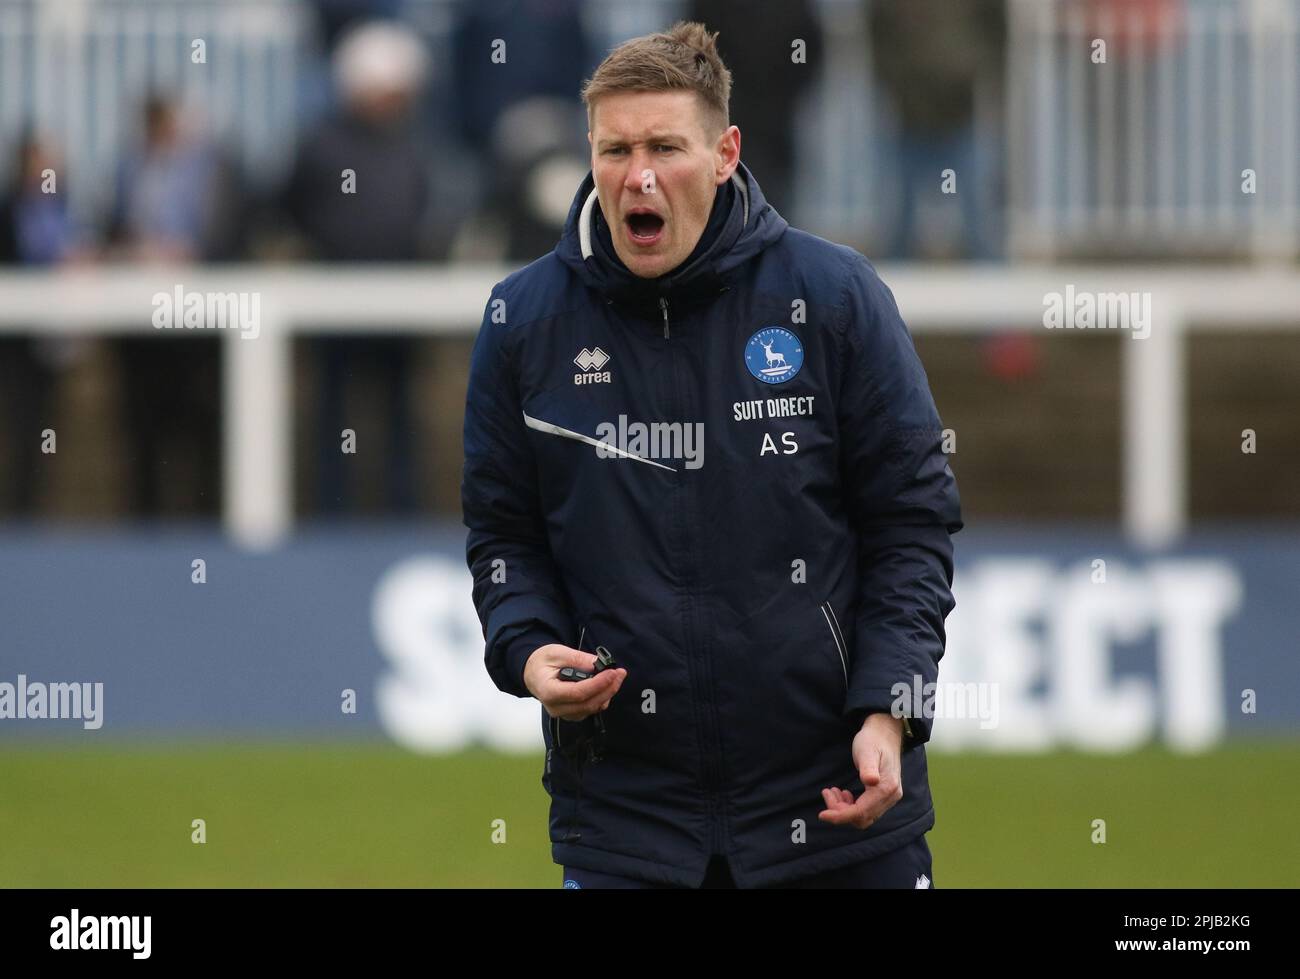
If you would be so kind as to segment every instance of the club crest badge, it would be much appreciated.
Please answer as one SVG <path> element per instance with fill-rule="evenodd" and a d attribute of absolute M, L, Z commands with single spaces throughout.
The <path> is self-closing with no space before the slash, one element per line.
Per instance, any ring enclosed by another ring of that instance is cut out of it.
<path fill-rule="evenodd" d="M 746 345 L 744 355 L 746 367 L 754 378 L 768 384 L 778 384 L 789 380 L 796 376 L 804 362 L 801 340 L 790 331 L 777 326 L 761 328 L 751 336 Z"/>

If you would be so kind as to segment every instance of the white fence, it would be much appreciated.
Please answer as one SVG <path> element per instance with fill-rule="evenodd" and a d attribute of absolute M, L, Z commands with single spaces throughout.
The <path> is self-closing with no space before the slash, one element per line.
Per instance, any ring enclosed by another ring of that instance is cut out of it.
<path fill-rule="evenodd" d="M 473 335 L 492 286 L 512 270 L 501 267 L 421 267 L 417 268 L 224 266 L 184 268 L 92 268 L 38 273 L 0 273 L 0 333 L 39 331 L 69 334 L 149 333 L 165 343 L 171 334 L 151 325 L 158 293 L 242 294 L 258 297 L 259 319 L 256 338 L 223 329 L 223 457 L 225 524 L 234 541 L 253 549 L 275 546 L 292 528 L 290 389 L 290 340 L 297 334 L 354 331 L 360 321 L 384 332 Z M 1157 547 L 1178 538 L 1187 521 L 1184 341 L 1189 330 L 1207 327 L 1237 331 L 1300 328 L 1300 271 L 1212 270 L 1199 267 L 1127 268 L 1045 265 L 948 267 L 880 266 L 879 270 L 913 332 L 983 332 L 992 327 L 1044 330 L 1045 298 L 1072 289 L 1075 294 L 1149 293 L 1152 320 L 1146 338 L 1122 337 L 1123 523 L 1132 541 Z"/>

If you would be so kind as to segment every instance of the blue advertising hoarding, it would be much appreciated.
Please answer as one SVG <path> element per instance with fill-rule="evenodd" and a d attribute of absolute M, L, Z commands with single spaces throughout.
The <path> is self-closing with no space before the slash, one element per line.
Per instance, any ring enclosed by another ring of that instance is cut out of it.
<path fill-rule="evenodd" d="M 413 523 L 301 532 L 279 550 L 257 555 L 232 548 L 218 530 L 4 531 L 0 542 L 0 738 L 337 737 L 386 738 L 417 751 L 444 752 L 481 744 L 508 751 L 536 751 L 541 745 L 538 705 L 497 692 L 482 667 L 482 633 L 471 602 L 462 527 Z M 1114 753 L 1157 742 L 1179 751 L 1202 751 L 1234 736 L 1300 734 L 1300 668 L 1295 627 L 1300 611 L 1300 528 L 1284 527 L 1197 533 L 1172 550 L 1140 554 L 1112 534 L 1079 529 L 962 531 L 957 537 L 956 609 L 948 619 L 949 642 L 937 689 L 898 691 L 934 712 L 934 749 L 1030 752 L 1066 748 Z"/>

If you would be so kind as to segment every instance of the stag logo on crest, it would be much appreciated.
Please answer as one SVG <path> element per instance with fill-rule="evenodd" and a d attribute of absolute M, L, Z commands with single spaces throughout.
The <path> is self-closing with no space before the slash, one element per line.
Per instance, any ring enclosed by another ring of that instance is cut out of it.
<path fill-rule="evenodd" d="M 767 384 L 776 384 L 791 380 L 799 371 L 803 362 L 803 353 L 801 341 L 794 333 L 781 327 L 771 326 L 759 330 L 751 336 L 746 345 L 744 357 L 746 366 L 753 377 Z"/>

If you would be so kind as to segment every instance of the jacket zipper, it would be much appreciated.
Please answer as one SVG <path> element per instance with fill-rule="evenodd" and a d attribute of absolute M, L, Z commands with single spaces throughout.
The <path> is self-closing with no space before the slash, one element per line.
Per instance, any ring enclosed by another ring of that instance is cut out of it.
<path fill-rule="evenodd" d="M 723 816 L 722 807 L 718 794 L 720 775 L 711 759 L 714 751 L 719 747 L 715 732 L 717 725 L 716 715 L 705 705 L 696 720 L 701 726 L 701 737 L 703 744 L 702 772 L 710 830 L 709 846 L 711 851 L 719 851 L 724 847 L 727 834 L 722 824 Z M 701 657 L 692 668 L 691 655 L 688 649 L 688 670 L 695 678 L 698 690 L 705 694 L 713 694 L 713 681 L 707 658 Z M 665 340 L 671 339 L 668 304 L 666 297 L 660 296 L 659 303 L 662 313 Z M 682 406 L 678 404 L 680 391 L 677 386 L 676 358 L 673 358 L 672 372 L 675 408 Z M 692 627 L 691 616 L 689 612 L 685 618 L 686 635 L 682 637 L 688 646 Z"/>

